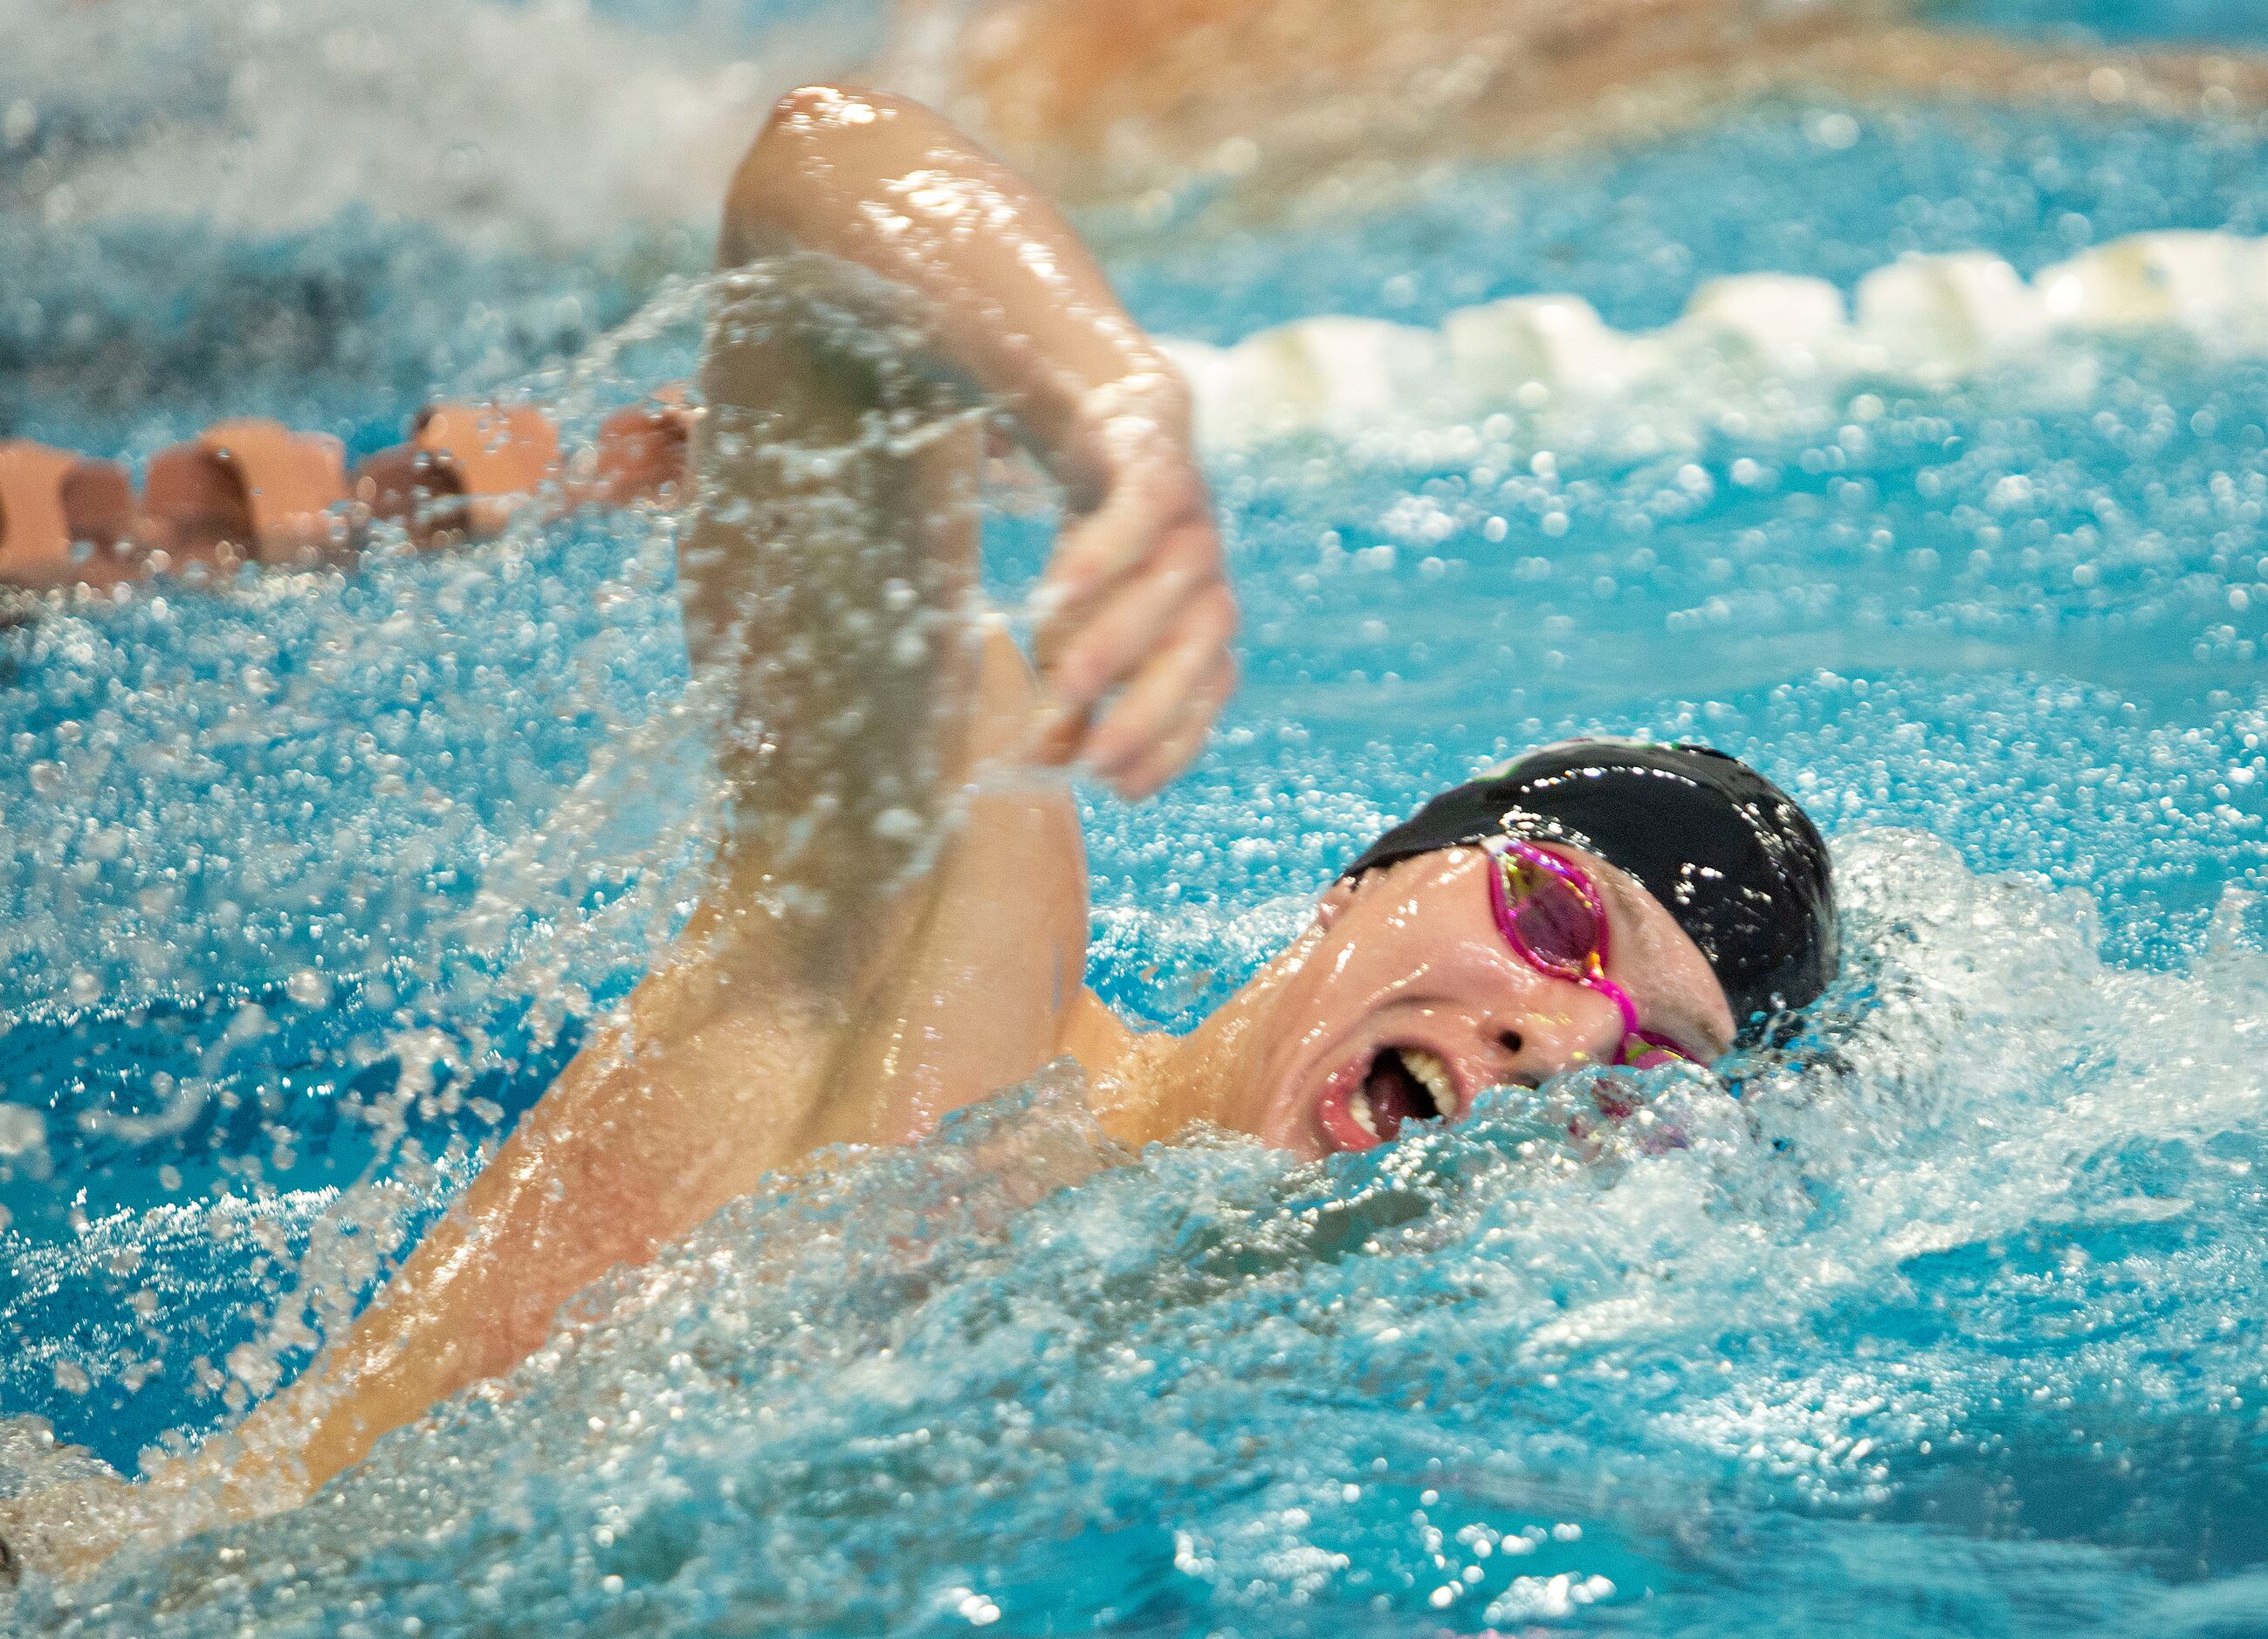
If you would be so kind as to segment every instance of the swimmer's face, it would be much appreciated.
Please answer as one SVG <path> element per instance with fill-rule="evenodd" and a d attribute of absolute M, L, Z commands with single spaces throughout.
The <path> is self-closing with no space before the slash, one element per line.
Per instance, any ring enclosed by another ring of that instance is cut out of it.
<path fill-rule="evenodd" d="M 1613 1062 L 1623 1041 L 1622 1014 L 1601 991 L 1537 971 L 1509 946 L 1493 918 L 1486 874 L 1496 866 L 1480 849 L 1457 848 L 1419 856 L 1332 887 L 1307 932 L 1263 977 L 1270 993 L 1255 1025 L 1249 1099 L 1235 1124 L 1279 1145 L 1312 1155 L 1372 1146 L 1392 1137 L 1405 1121 L 1460 1118 L 1485 1088 L 1531 1084 L 1587 1062 Z M 1642 1029 L 1674 1042 L 1690 1057 L 1707 1062 L 1730 1047 L 1735 1025 L 1725 996 L 1700 951 L 1663 906 L 1625 873 L 1580 849 L 1554 848 L 1588 872 L 1605 897 L 1609 935 L 1607 974 L 1631 996 Z"/>

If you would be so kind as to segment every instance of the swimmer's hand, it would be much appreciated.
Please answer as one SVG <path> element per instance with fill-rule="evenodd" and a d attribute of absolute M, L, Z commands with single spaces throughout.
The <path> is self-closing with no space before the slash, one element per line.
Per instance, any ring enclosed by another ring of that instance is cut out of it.
<path fill-rule="evenodd" d="M 1047 699 L 1035 753 L 1043 762 L 1079 762 L 1130 801 L 1149 796 L 1182 771 L 1202 748 L 1238 677 L 1231 646 L 1238 614 L 1207 492 L 1191 448 L 1189 394 L 1162 356 L 1150 368 L 1091 393 L 1079 418 L 1079 459 L 1067 464 L 1090 476 L 1071 492 L 1072 511 L 1035 598 L 1040 672 Z"/>

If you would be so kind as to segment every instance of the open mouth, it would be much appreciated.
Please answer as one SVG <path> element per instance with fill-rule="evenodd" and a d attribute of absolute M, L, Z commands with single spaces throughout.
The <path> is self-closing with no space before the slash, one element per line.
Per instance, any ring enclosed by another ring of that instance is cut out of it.
<path fill-rule="evenodd" d="M 1455 1119 L 1460 1102 L 1447 1067 L 1437 1055 L 1413 1046 L 1386 1046 L 1378 1050 L 1359 1075 L 1342 1072 L 1326 1090 L 1317 1106 L 1319 1120 L 1335 1148 L 1345 1150 L 1367 1150 L 1395 1140 L 1410 1122 Z"/>

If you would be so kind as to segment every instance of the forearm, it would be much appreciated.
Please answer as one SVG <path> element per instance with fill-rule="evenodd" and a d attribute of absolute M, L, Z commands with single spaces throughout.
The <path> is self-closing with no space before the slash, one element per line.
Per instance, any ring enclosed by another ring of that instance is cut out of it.
<path fill-rule="evenodd" d="M 1035 448 L 1080 493 L 1105 487 L 1113 404 L 1177 416 L 1179 384 L 1123 312 L 1067 224 L 926 109 L 888 99 L 812 89 L 785 99 L 738 173 L 726 207 L 718 261 L 747 271 L 726 280 L 710 327 L 695 518 L 679 559 L 688 644 L 714 718 L 728 798 L 719 922 L 747 937 L 731 970 L 761 974 L 855 1011 L 860 974 L 922 911 L 916 893 L 961 774 L 977 671 L 977 405 L 1012 408 Z"/>
<path fill-rule="evenodd" d="M 706 926 L 689 931 L 722 982 L 828 1004 L 839 1025 L 855 1010 L 861 973 L 918 908 L 909 894 L 933 852 L 947 790 L 957 771 L 976 673 L 977 430 L 944 406 L 894 415 L 874 369 L 787 331 L 773 292 L 762 293 L 754 316 L 726 308 L 711 326 L 695 518 L 680 547 L 680 582 L 688 647 L 725 790 L 718 875 L 704 907 Z"/>

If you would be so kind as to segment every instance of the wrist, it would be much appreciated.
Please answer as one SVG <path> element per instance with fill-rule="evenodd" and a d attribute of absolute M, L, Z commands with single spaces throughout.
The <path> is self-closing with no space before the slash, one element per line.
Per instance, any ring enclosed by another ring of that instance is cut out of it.
<path fill-rule="evenodd" d="M 1079 395 L 1069 414 L 1054 463 L 1077 511 L 1089 511 L 1130 474 L 1168 467 L 1194 467 L 1191 397 L 1177 370 L 1145 339 L 1141 346 L 1126 349 L 1123 372 L 1090 386 Z"/>

